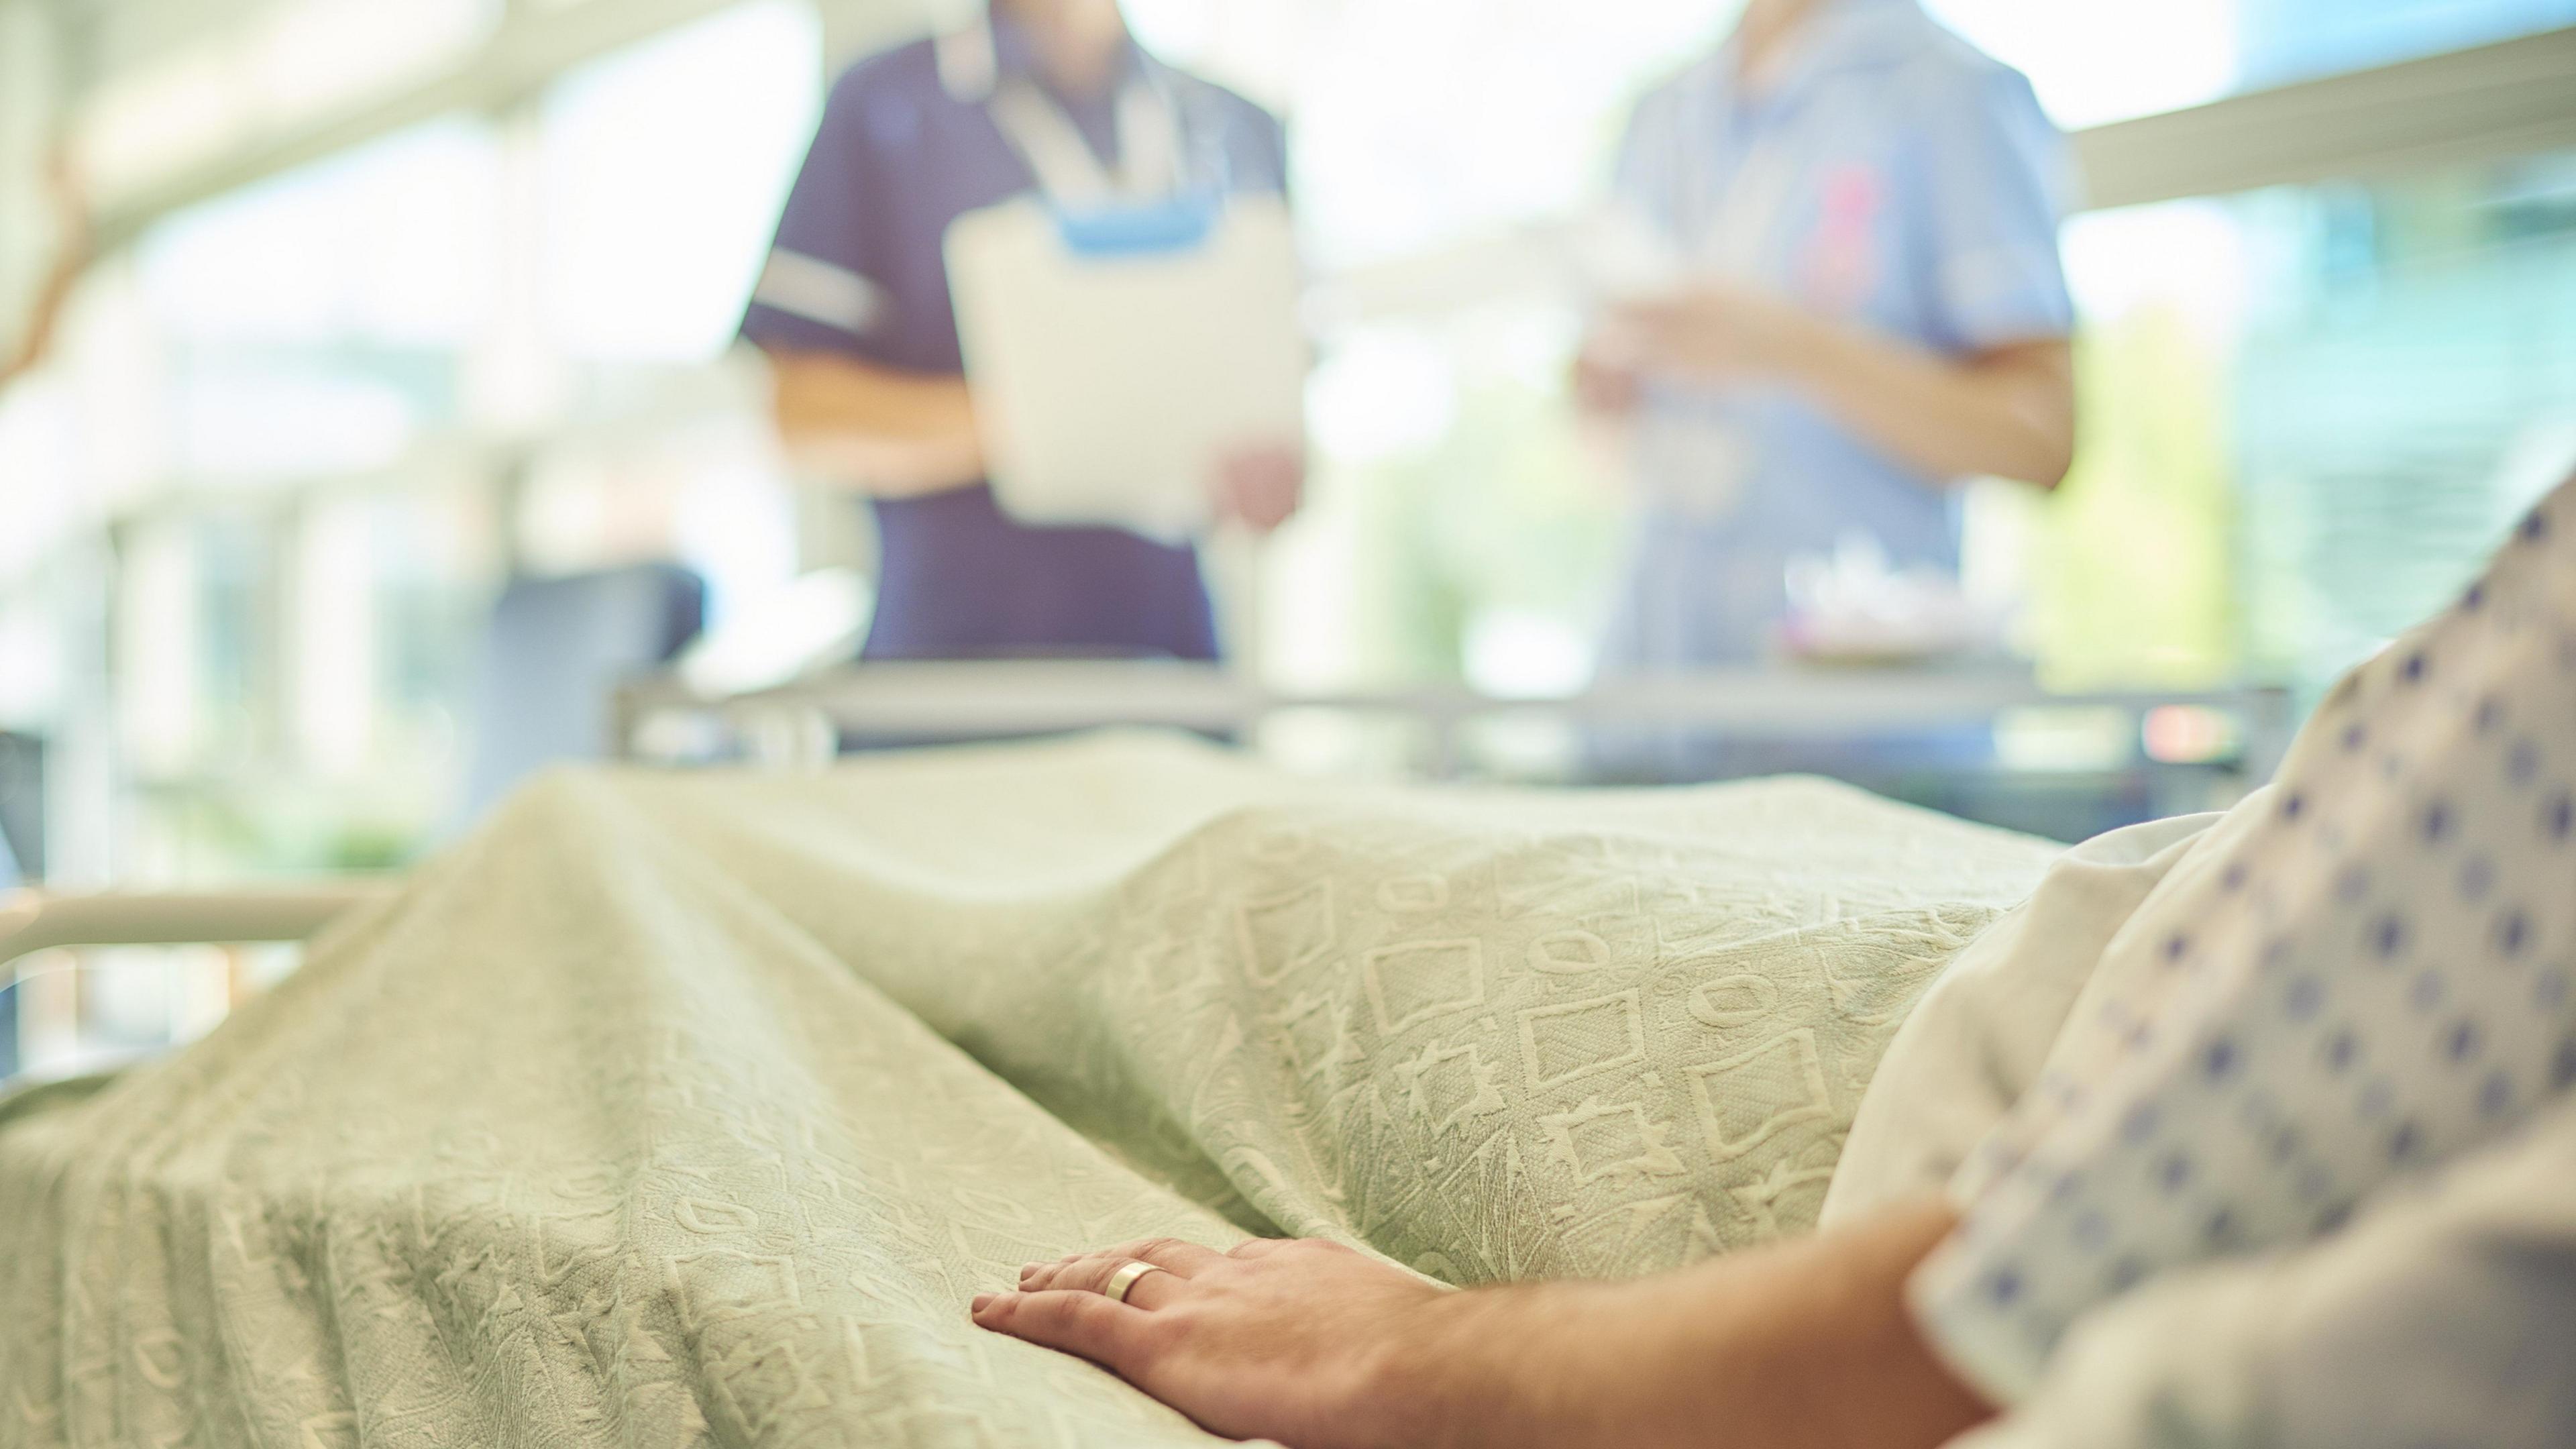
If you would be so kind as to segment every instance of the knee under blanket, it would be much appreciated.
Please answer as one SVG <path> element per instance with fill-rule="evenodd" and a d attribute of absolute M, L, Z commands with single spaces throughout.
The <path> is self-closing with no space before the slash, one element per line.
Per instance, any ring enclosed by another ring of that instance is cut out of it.
<path fill-rule="evenodd" d="M 971 1329 L 963 1304 L 1031 1259 L 1130 1237 L 1175 1234 L 1222 1247 L 1252 1232 L 1336 1236 L 1451 1282 L 1646 1271 L 1810 1225 L 1861 1091 L 1906 1009 L 1971 935 L 2028 891 L 2056 848 L 1803 779 L 1628 794 L 1320 787 L 1166 738 L 1114 738 L 870 759 L 809 777 L 566 772 L 532 786 L 390 902 L 318 941 L 299 974 L 175 1057 L 91 1089 L 43 1091 L 0 1108 L 0 1445 L 1187 1445 L 1208 1436 L 1091 1367 Z"/>

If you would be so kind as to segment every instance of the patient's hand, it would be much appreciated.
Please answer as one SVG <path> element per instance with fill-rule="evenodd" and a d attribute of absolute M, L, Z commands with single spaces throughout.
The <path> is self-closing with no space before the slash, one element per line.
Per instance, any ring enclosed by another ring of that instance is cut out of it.
<path fill-rule="evenodd" d="M 981 1326 L 1094 1360 L 1218 1434 L 1277 1438 L 1304 1449 L 1400 1442 L 1401 1405 L 1387 1404 L 1401 1350 L 1424 1339 L 1427 1315 L 1452 1294 L 1351 1249 L 1323 1241 L 1252 1239 L 1229 1253 L 1160 1238 L 1023 1268 L 1019 1290 L 975 1297 L 972 1317 Z M 1135 1259 L 1163 1268 L 1136 1281 L 1122 1305 L 1103 1295 L 1111 1274 Z"/>
<path fill-rule="evenodd" d="M 1869 1221 L 1639 1279 L 1445 1291 L 1352 1250 L 1324 1242 L 1253 1240 L 1228 1253 L 1157 1239 L 1023 1269 L 1019 1291 L 977 1296 L 972 1311 L 978 1325 L 1091 1359 L 1221 1435 L 1274 1438 L 1298 1449 L 1441 1449 L 1446 1446 L 1780 1446 L 1844 1449 L 1931 1449 L 1991 1412 L 1936 1360 L 1902 1304 L 1905 1277 L 1956 1220 L 1939 1199 L 1894 1207 Z M 1104 1296 L 1111 1274 L 1136 1259 L 1167 1269 L 1138 1278 L 1123 1305 Z"/>

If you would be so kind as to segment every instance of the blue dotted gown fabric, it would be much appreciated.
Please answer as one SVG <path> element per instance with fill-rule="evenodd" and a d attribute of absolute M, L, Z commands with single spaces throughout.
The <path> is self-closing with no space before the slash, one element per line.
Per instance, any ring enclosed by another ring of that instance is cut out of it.
<path fill-rule="evenodd" d="M 2037 1397 L 2075 1367 L 2057 1360 L 2070 1329 L 2177 1271 L 2335 1245 L 2356 1209 L 2416 1214 L 2480 1173 L 2536 1172 L 2559 1189 L 2523 1242 L 2523 1304 L 2460 1303 L 2461 1275 L 2413 1301 L 2359 1299 L 2356 1309 L 2437 1322 L 2452 1311 L 2500 1335 L 2486 1367 L 2504 1398 L 2533 1345 L 2555 1342 L 2555 1381 L 2527 1439 L 2456 1424 L 2425 1437 L 2317 1439 L 2344 1443 L 2576 1443 L 2576 1348 L 2576 1040 L 2576 480 L 2530 512 L 2457 605 L 2351 672 L 2329 695 L 2290 753 L 2278 781 L 2219 825 L 2191 867 L 2175 871 L 2104 950 L 2098 976 L 2030 1092 L 1953 1184 L 1968 1209 L 1960 1232 L 1916 1274 L 1913 1300 L 1946 1357 L 2005 1400 Z M 2294 1298 L 2304 1267 L 2293 1258 L 2232 1280 L 2203 1278 L 2200 1303 L 2165 1283 L 2166 1330 L 2129 1356 L 2182 1355 L 2176 1324 L 2215 1324 L 2264 1272 Z M 2278 1385 L 2238 1404 L 2197 1403 L 2213 1423 L 2270 1424 L 2253 1442 L 2292 1442 Z M 2192 1419 L 2186 1375 L 2144 1394 L 2119 1434 Z M 2483 1260 L 2433 1214 L 2415 1247 Z M 2557 1329 L 2514 1336 L 2511 1325 L 2554 1314 Z M 2479 1222 L 2507 1210 L 2479 1197 Z"/>

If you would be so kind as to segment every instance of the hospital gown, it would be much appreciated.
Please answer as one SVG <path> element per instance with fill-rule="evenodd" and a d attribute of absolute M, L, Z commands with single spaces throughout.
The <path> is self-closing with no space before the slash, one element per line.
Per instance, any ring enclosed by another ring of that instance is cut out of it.
<path fill-rule="evenodd" d="M 2162 885 L 2102 954 L 2099 1008 L 2068 1024 L 2036 1086 L 1953 1183 L 1965 1220 L 1910 1285 L 1916 1312 L 1944 1358 L 2015 1412 L 1971 1439 L 1979 1449 L 2253 1444 L 2348 1449 L 2576 1445 L 2576 776 L 2576 480 L 2532 511 L 2457 605 L 2345 677 L 2301 736 L 2278 782 L 2212 831 L 2208 850 Z"/>

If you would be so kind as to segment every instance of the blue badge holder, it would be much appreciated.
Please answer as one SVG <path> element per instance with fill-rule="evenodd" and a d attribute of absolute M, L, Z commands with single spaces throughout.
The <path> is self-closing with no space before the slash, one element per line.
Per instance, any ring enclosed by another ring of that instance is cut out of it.
<path fill-rule="evenodd" d="M 1058 233 L 1068 251 L 1078 256 L 1096 258 L 1151 256 L 1206 246 L 1223 212 L 1223 196 L 1212 191 L 1197 191 L 1149 201 L 1112 203 L 1076 209 L 1055 203 L 1052 207 Z"/>

